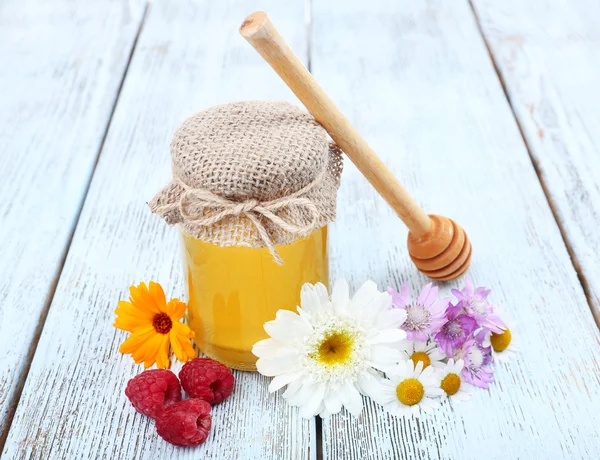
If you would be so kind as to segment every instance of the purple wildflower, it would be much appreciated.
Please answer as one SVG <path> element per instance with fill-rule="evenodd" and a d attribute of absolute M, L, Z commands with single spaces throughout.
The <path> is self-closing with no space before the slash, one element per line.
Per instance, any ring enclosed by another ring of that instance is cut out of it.
<path fill-rule="evenodd" d="M 482 344 L 485 335 L 480 332 L 475 337 L 466 341 L 463 346 L 455 355 L 455 359 L 463 358 L 464 362 L 464 366 L 462 373 L 465 381 L 481 388 L 487 389 L 492 381 L 494 372 L 491 364 L 493 360 L 491 351 L 491 347 L 484 347 Z"/>
<path fill-rule="evenodd" d="M 456 305 L 449 304 L 445 314 L 447 320 L 442 326 L 440 330 L 435 336 L 434 340 L 439 344 L 441 349 L 449 356 L 452 356 L 455 350 L 461 347 L 467 339 L 478 327 L 477 323 L 474 318 L 462 312 L 463 307 L 461 301 Z"/>
<path fill-rule="evenodd" d="M 461 290 L 451 289 L 454 296 L 462 303 L 466 313 L 474 318 L 479 326 L 490 330 L 495 333 L 500 333 L 507 327 L 502 320 L 494 312 L 494 307 L 488 302 L 487 298 L 491 290 L 481 287 L 474 288 L 469 277 L 466 277 L 465 287 Z"/>
<path fill-rule="evenodd" d="M 388 288 L 388 292 L 392 297 L 392 303 L 393 307 L 406 310 L 407 314 L 406 320 L 400 327 L 407 332 L 407 339 L 412 340 L 427 341 L 428 337 L 438 332 L 446 320 L 445 315 L 446 306 L 448 305 L 449 298 L 438 300 L 438 288 L 429 283 L 423 288 L 416 302 L 411 303 L 409 290 L 407 284 L 404 282 L 400 294 L 392 288 Z"/>

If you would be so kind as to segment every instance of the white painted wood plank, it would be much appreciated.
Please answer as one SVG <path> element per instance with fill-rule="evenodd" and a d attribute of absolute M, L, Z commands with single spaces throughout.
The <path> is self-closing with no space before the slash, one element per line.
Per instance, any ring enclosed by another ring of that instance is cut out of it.
<path fill-rule="evenodd" d="M 473 243 L 473 262 L 470 274 L 474 281 L 492 287 L 494 299 L 514 314 L 521 325 L 522 352 L 517 362 L 497 366 L 496 381 L 488 392 L 481 389 L 470 402 L 452 408 L 448 405 L 417 421 L 402 421 L 389 416 L 372 402 L 357 420 L 343 414 L 323 422 L 324 458 L 389 459 L 393 458 L 498 459 L 597 458 L 600 442 L 596 428 L 600 423 L 600 339 L 583 292 L 483 42 L 467 1 L 448 2 L 443 0 L 381 1 L 313 0 L 312 65 L 314 75 L 405 184 L 430 211 L 448 215 L 465 227 Z M 405 245 L 406 229 L 351 165 L 346 166 L 338 206 L 338 220 L 331 232 L 332 274 L 349 278 L 354 286 L 371 277 L 382 286 L 408 280 L 413 290 L 427 282 L 410 263 Z M 459 284 L 455 282 L 443 286 L 444 292 Z"/>
<path fill-rule="evenodd" d="M 0 6 L 0 305 L 0 448 L 10 422 L 35 344 L 36 331 L 49 303 L 97 156 L 140 23 L 145 5 L 143 1 L 102 0 L 94 2 L 4 0 Z"/>
<path fill-rule="evenodd" d="M 597 137 L 600 130 L 600 92 L 597 87 L 600 80 L 600 2 L 587 0 L 529 1 L 510 1 L 498 2 L 475 0 L 473 4 L 480 20 L 482 29 L 506 86 L 507 92 L 530 149 L 582 276 L 588 287 L 590 300 L 597 322 L 600 327 L 600 266 L 597 261 L 600 250 L 600 144 Z"/>
<path fill-rule="evenodd" d="M 172 458 L 253 459 L 306 459 L 316 457 L 314 421 L 305 421 L 277 397 L 267 395 L 267 380 L 256 374 L 236 372 L 237 382 L 233 397 L 213 410 L 213 429 L 208 442 L 196 449 L 175 448 L 157 436 L 152 421 L 134 411 L 123 393 L 127 380 L 144 370 L 117 350 L 126 335 L 112 327 L 116 302 L 127 295 L 128 285 L 153 278 L 165 286 L 167 294 L 185 297 L 177 230 L 151 214 L 145 203 L 170 179 L 169 142 L 176 127 L 191 114 L 213 104 L 245 99 L 293 99 L 289 92 L 253 49 L 240 37 L 237 30 L 244 17 L 255 9 L 267 9 L 302 56 L 306 55 L 306 29 L 304 23 L 304 0 L 290 2 L 241 0 L 224 2 L 159 0 L 151 3 L 88 195 L 9 436 L 4 451 L 7 458 L 148 459 Z"/>

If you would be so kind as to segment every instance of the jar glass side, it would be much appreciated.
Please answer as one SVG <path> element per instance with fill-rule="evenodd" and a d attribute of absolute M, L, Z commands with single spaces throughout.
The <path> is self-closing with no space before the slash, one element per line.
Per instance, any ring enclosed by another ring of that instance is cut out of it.
<path fill-rule="evenodd" d="M 329 278 L 327 247 L 327 226 L 314 231 L 308 236 L 291 244 L 275 247 L 284 262 L 284 266 L 278 266 L 267 248 L 252 248 L 240 246 L 224 247 L 198 240 L 182 229 L 182 246 L 188 293 L 188 323 L 196 335 L 195 340 L 203 353 L 233 368 L 243 370 L 256 370 L 255 364 L 257 359 L 251 352 L 253 344 L 268 337 L 263 328 L 264 323 L 274 319 L 278 309 L 295 311 L 300 301 L 300 291 L 303 284 L 320 282 L 328 286 Z"/>

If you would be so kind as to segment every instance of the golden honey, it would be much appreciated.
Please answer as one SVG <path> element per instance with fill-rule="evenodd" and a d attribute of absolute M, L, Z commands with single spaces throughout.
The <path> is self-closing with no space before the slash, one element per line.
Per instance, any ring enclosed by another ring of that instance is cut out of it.
<path fill-rule="evenodd" d="M 257 359 L 251 352 L 253 344 L 268 337 L 263 328 L 264 323 L 273 319 L 278 309 L 295 310 L 300 300 L 300 291 L 303 284 L 321 282 L 328 286 L 327 231 L 326 226 L 312 232 L 309 236 L 288 245 L 275 246 L 285 265 L 276 265 L 268 248 L 252 248 L 241 246 L 223 247 L 198 240 L 182 230 L 184 260 L 189 296 L 188 323 L 196 334 L 195 341 L 204 354 L 233 368 L 243 370 L 256 370 L 255 364 Z"/>

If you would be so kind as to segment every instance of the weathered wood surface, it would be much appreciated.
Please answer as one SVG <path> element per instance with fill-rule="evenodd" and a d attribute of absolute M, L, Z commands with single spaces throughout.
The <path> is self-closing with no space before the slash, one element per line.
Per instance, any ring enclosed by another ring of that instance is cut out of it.
<path fill-rule="evenodd" d="M 0 348 L 0 450 L 14 411 L 45 313 L 49 304 L 111 114 L 145 7 L 142 1 L 103 0 L 94 2 L 5 0 L 0 7 Z"/>
<path fill-rule="evenodd" d="M 578 279 L 505 97 L 467 1 L 448 2 L 442 0 L 384 1 L 312 0 L 312 72 L 402 181 L 429 210 L 450 216 L 465 227 L 473 244 L 472 279 L 493 288 L 493 299 L 515 315 L 521 326 L 522 351 L 517 361 L 497 367 L 496 382 L 488 392 L 479 390 L 471 401 L 451 408 L 449 404 L 423 419 L 409 421 L 393 419 L 372 402 L 357 420 L 343 414 L 323 422 L 323 458 L 341 459 L 442 458 L 446 459 L 507 458 L 537 459 L 598 458 L 600 439 L 596 427 L 600 425 L 600 338 Z M 416 272 L 406 253 L 406 229 L 348 162 L 338 203 L 338 219 L 331 232 L 331 256 L 333 275 L 348 277 L 354 286 L 371 277 L 382 286 L 408 280 L 413 289 L 428 281 Z M 447 283 L 445 290 L 460 283 Z"/>
<path fill-rule="evenodd" d="M 371 402 L 358 420 L 342 414 L 323 422 L 323 458 L 332 458 L 595 458 L 600 448 L 600 350 L 600 338 L 574 270 L 467 1 L 428 0 L 360 2 L 312 0 L 312 70 L 319 81 L 427 210 L 448 215 L 464 225 L 475 247 L 471 277 L 494 288 L 493 298 L 514 314 L 521 324 L 522 351 L 517 361 L 497 368 L 497 383 L 460 406 L 446 407 L 418 421 L 395 420 Z M 133 411 L 122 392 L 127 380 L 142 369 L 116 351 L 125 334 L 112 329 L 113 309 L 130 284 L 155 278 L 174 296 L 183 293 L 177 233 L 150 215 L 144 203 L 169 177 L 168 143 L 173 130 L 186 116 L 206 106 L 231 100 L 293 97 L 236 31 L 241 19 L 252 10 L 265 9 L 302 59 L 307 57 L 304 1 L 177 2 L 158 0 L 150 8 L 71 247 L 2 458 L 313 458 L 317 455 L 315 423 L 302 420 L 276 396 L 266 396 L 266 378 L 238 372 L 239 383 L 232 399 L 215 409 L 211 438 L 201 449 L 177 449 L 157 438 L 152 422 Z M 118 70 L 123 71 L 143 8 L 119 2 L 119 7 L 80 5 L 73 25 L 45 8 L 19 15 L 16 1 L 0 10 L 0 36 L 15 33 L 26 50 L 36 38 L 30 30 L 40 30 L 42 57 L 62 69 L 71 91 L 50 85 L 51 78 L 37 71 L 35 58 L 6 47 L 12 40 L 0 40 L 0 63 L 0 81 L 30 90 L 29 94 L 5 91 L 0 102 L 3 140 L 0 153 L 9 170 L 0 169 L 0 197 L 12 192 L 31 211 L 0 206 L 1 234 L 9 242 L 0 249 L 0 346 L 21 351 L 21 357 L 6 356 L 9 386 L 0 387 L 2 405 L 18 383 L 10 365 L 26 366 L 28 347 L 61 261 L 119 84 Z M 592 81 L 600 71 L 594 58 L 597 6 L 555 2 L 556 16 L 548 14 L 545 2 L 497 4 L 480 0 L 474 2 L 520 123 L 574 253 L 597 301 L 592 258 L 598 247 L 597 190 L 592 172 L 600 168 L 592 134 L 599 124 Z M 405 246 L 406 229 L 350 163 L 346 164 L 336 223 L 330 233 L 333 276 L 346 276 L 355 287 L 370 277 L 382 286 L 408 280 L 413 289 L 428 281 L 411 264 Z M 33 94 L 43 109 L 39 121 L 21 107 Z M 59 46 L 44 38 L 57 31 L 79 37 Z M 19 152 L 35 152 L 40 171 L 24 167 Z M 36 217 L 52 228 L 27 224 Z M 101 27 L 89 26 L 106 15 Z M 84 133 L 86 158 L 79 144 Z M 105 60 L 89 61 L 103 51 Z M 53 198 L 38 206 L 39 196 Z M 102 40 L 85 39 L 103 32 Z M 67 173 L 85 171 L 84 177 Z"/>
<path fill-rule="evenodd" d="M 505 84 L 508 96 L 570 248 L 582 280 L 587 286 L 590 300 L 597 322 L 600 327 L 600 266 L 598 262 L 600 251 L 600 144 L 597 137 L 600 132 L 600 92 L 598 88 L 600 80 L 600 2 L 586 0 L 530 1 L 524 2 L 516 0 L 497 2 L 486 0 L 472 0 L 473 4 L 494 59 Z"/>
<path fill-rule="evenodd" d="M 254 9 L 266 8 L 285 31 L 293 47 L 306 59 L 306 33 L 303 0 L 282 3 L 278 1 L 177 2 L 162 0 L 151 3 L 111 124 L 31 368 L 4 450 L 5 458 L 71 458 L 75 459 L 182 458 L 262 459 L 273 458 L 307 459 L 316 457 L 314 421 L 303 420 L 277 396 L 267 396 L 267 379 L 252 373 L 235 373 L 239 383 L 231 399 L 214 409 L 210 441 L 197 449 L 178 449 L 158 438 L 151 420 L 134 412 L 123 392 L 127 381 L 143 369 L 119 354 L 118 347 L 127 335 L 113 328 L 115 302 L 127 296 L 128 285 L 153 279 L 164 285 L 168 294 L 181 296 L 184 292 L 177 228 L 169 228 L 159 218 L 152 216 L 145 203 L 170 179 L 169 142 L 174 130 L 187 116 L 213 104 L 243 99 L 292 99 L 288 90 L 237 32 L 241 20 Z"/>

